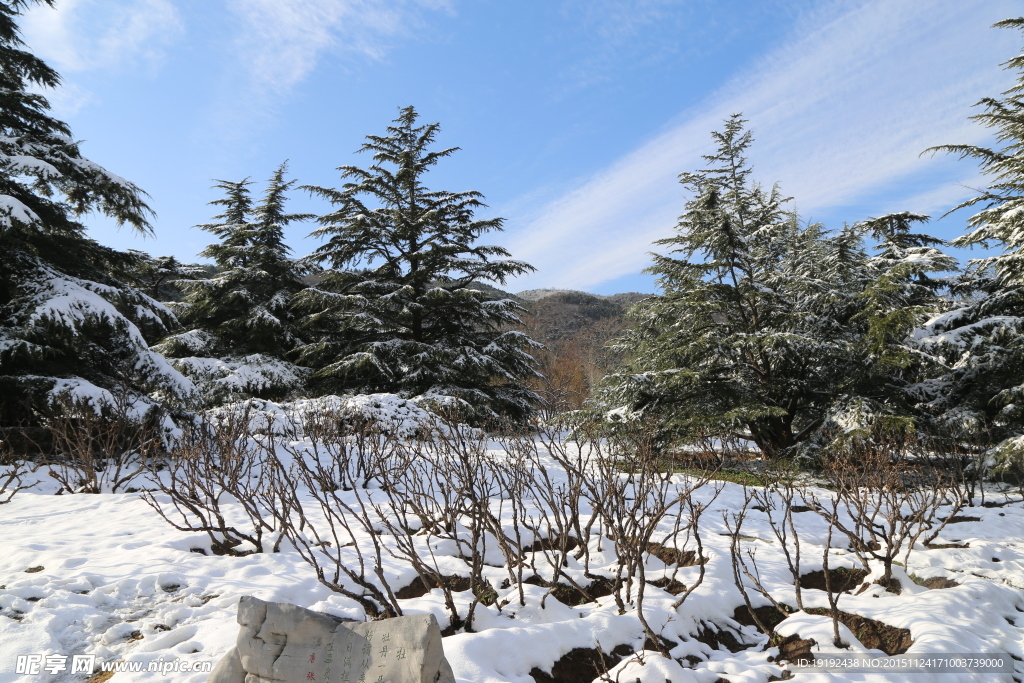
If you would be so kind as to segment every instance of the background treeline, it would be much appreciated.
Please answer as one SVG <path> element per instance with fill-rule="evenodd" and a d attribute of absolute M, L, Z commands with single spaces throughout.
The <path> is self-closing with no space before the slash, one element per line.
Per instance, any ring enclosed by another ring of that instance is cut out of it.
<path fill-rule="evenodd" d="M 216 181 L 215 216 L 198 227 L 211 234 L 211 243 L 200 255 L 212 264 L 186 264 L 136 251 L 118 252 L 89 240 L 81 216 L 97 210 L 142 233 L 150 233 L 152 214 L 140 189 L 83 157 L 67 125 L 49 115 L 49 102 L 32 88 L 59 86 L 60 76 L 24 48 L 15 22 L 32 0 L 0 3 L 0 43 L 2 64 L 0 192 L 0 425 L 6 432 L 32 430 L 69 399 L 105 413 L 126 401 L 133 419 L 170 423 L 191 411 L 249 398 L 281 400 L 306 395 L 391 393 L 440 407 L 467 420 L 524 419 L 534 412 L 538 397 L 528 385 L 537 375 L 530 351 L 540 347 L 519 329 L 522 305 L 492 287 L 533 269 L 512 259 L 503 247 L 477 244 L 484 234 L 502 229 L 502 218 L 477 219 L 475 212 L 484 206 L 480 193 L 436 191 L 425 184 L 427 171 L 457 148 L 436 149 L 437 124 L 420 125 L 415 109 L 406 106 L 383 135 L 370 135 L 361 150 L 371 158 L 368 166 L 341 166 L 341 187 L 296 186 L 283 162 L 261 188 L 249 179 Z M 323 243 L 312 255 L 294 255 L 283 238 L 288 225 L 304 222 L 318 223 L 313 235 Z M 289 213 L 286 203 L 295 190 L 325 199 L 328 210 L 322 215 Z"/>
<path fill-rule="evenodd" d="M 0 429 L 30 428 L 55 409 L 57 396 L 85 402 L 100 411 L 125 399 L 136 419 L 164 421 L 199 409 L 250 398 L 279 400 L 303 396 L 390 393 L 476 421 L 525 419 L 584 410 L 610 427 L 640 421 L 655 431 L 660 449 L 725 439 L 750 443 L 768 458 L 784 458 L 889 433 L 925 432 L 992 451 L 1004 464 L 1021 460 L 1024 298 L 1024 164 L 1020 158 L 1024 130 L 1023 80 L 1001 97 L 984 99 L 974 120 L 994 130 L 999 147 L 948 146 L 931 149 L 976 159 L 992 184 L 958 208 L 974 208 L 967 233 L 949 243 L 953 247 L 985 246 L 989 250 L 962 269 L 941 240 L 926 234 L 928 217 L 907 210 L 830 227 L 801 220 L 780 188 L 755 179 L 745 156 L 754 139 L 738 114 L 714 134 L 704 168 L 680 174 L 687 199 L 674 235 L 658 242 L 650 271 L 658 277 L 660 294 L 603 297 L 565 291 L 507 294 L 507 282 L 532 270 L 501 247 L 477 243 L 503 226 L 502 218 L 478 218 L 482 194 L 430 189 L 428 171 L 457 150 L 435 146 L 439 124 L 422 124 L 412 106 L 361 147 L 368 164 L 341 166 L 339 187 L 299 186 L 283 162 L 264 182 L 219 179 L 210 222 L 197 226 L 212 235 L 201 265 L 107 248 L 88 238 L 82 216 L 96 210 L 147 234 L 152 216 L 142 190 L 84 158 L 67 125 L 53 117 L 38 87 L 57 87 L 60 76 L 23 47 L 16 20 L 35 0 L 0 2 L 0 393 Z M 321 245 L 310 255 L 293 254 L 284 239 L 285 227 L 307 222 Z M 322 215 L 289 213 L 288 198 L 300 191 L 326 201 Z M 1024 57 L 1005 65 L 1024 76 Z M 1000 27 L 1021 28 L 1024 18 L 999 23 Z"/>

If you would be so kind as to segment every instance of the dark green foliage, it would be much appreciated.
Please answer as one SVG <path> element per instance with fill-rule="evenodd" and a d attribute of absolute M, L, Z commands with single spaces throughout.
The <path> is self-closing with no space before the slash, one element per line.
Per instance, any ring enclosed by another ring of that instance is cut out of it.
<path fill-rule="evenodd" d="M 125 255 L 102 247 L 84 237 L 85 229 L 77 217 L 92 210 L 98 210 L 142 232 L 148 232 L 150 212 L 138 188 L 84 158 L 67 125 L 49 115 L 49 104 L 44 96 L 29 91 L 30 87 L 56 87 L 60 85 L 60 76 L 37 57 L 24 49 L 16 22 L 22 11 L 34 4 L 54 4 L 49 0 L 17 0 L 0 4 L 0 128 L 3 132 L 0 142 L 0 253 L 10 254 L 16 251 L 32 254 L 68 273 L 79 276 L 96 276 L 126 262 Z M 0 304 L 7 303 L 11 295 L 10 291 L 0 297 Z"/>
<path fill-rule="evenodd" d="M 958 429 L 984 434 L 998 441 L 1024 433 L 1024 235 L 1024 69 L 1024 56 L 1016 56 L 1003 66 L 1017 72 L 1017 83 L 999 98 L 984 98 L 976 105 L 984 110 L 970 118 L 993 130 L 1000 146 L 994 148 L 966 145 L 944 145 L 927 151 L 942 151 L 977 160 L 983 173 L 991 179 L 990 186 L 952 210 L 970 208 L 981 209 L 968 219 L 969 232 L 951 242 L 952 246 L 996 248 L 1000 253 L 971 260 L 957 287 L 962 306 L 937 317 L 917 333 L 920 349 L 944 362 L 949 371 L 921 386 L 922 397 L 930 402 L 930 408 L 950 425 Z M 1024 29 L 1024 17 L 997 22 L 996 27 Z"/>
<path fill-rule="evenodd" d="M 328 241 L 309 258 L 327 266 L 318 285 L 299 294 L 295 306 L 306 315 L 302 328 L 309 342 L 299 350 L 298 362 L 315 369 L 314 381 L 322 392 L 392 392 L 408 397 L 433 397 L 442 402 L 456 399 L 478 415 L 526 415 L 535 397 L 522 383 L 534 373 L 527 349 L 534 344 L 520 332 L 510 330 L 522 308 L 512 299 L 492 299 L 475 286 L 477 282 L 504 284 L 507 278 L 532 270 L 527 264 L 507 259 L 508 252 L 500 247 L 474 244 L 482 234 L 501 229 L 502 218 L 476 219 L 473 212 L 484 206 L 479 192 L 452 193 L 427 189 L 423 176 L 438 162 L 456 149 L 429 150 L 440 127 L 436 124 L 417 126 L 415 109 L 404 108 L 385 136 L 369 136 L 361 151 L 372 152 L 374 162 L 369 168 L 339 167 L 346 182 L 341 189 L 310 187 L 311 192 L 330 201 L 337 208 L 319 219 L 323 226 L 312 234 Z"/>
<path fill-rule="evenodd" d="M 133 257 L 123 276 L 133 286 L 155 300 L 162 302 L 176 302 L 183 299 L 182 282 L 215 274 L 215 267 L 197 264 L 182 264 L 173 256 L 154 257 L 144 252 L 129 249 L 129 254 Z"/>
<path fill-rule="evenodd" d="M 951 278 L 933 278 L 930 273 L 957 271 L 957 261 L 937 248 L 943 241 L 924 234 L 910 233 L 911 224 L 928 222 L 929 216 L 903 211 L 862 222 L 859 227 L 877 239 L 879 254 L 870 260 L 869 265 L 875 278 L 858 298 L 863 309 L 856 319 L 868 323 L 864 342 L 869 358 L 883 385 L 885 376 L 898 377 L 904 384 L 922 379 L 927 374 L 933 374 L 938 366 L 932 359 L 920 355 L 907 338 L 927 319 L 952 305 L 944 295 Z"/>
<path fill-rule="evenodd" d="M 249 190 L 250 181 L 217 181 L 226 196 L 210 203 L 224 208 L 214 222 L 197 226 L 219 237 L 220 241 L 207 247 L 200 255 L 214 260 L 219 272 L 210 277 L 178 282 L 187 295 L 176 308 L 187 331 L 168 338 L 158 348 L 170 357 L 198 356 L 231 357 L 259 354 L 281 359 L 302 342 L 296 333 L 290 304 L 293 296 L 306 286 L 301 279 L 305 271 L 289 254 L 290 250 L 284 243 L 283 230 L 288 224 L 313 218 L 307 214 L 287 214 L 284 209 L 286 194 L 296 181 L 285 181 L 286 164 L 282 164 L 273 175 L 260 202 L 254 205 Z"/>
<path fill-rule="evenodd" d="M 631 310 L 636 322 L 617 345 L 633 359 L 624 371 L 610 377 L 603 394 L 604 404 L 625 408 L 614 414 L 625 419 L 639 418 L 664 425 L 666 440 L 693 441 L 713 434 L 751 440 L 769 457 L 777 457 L 821 440 L 826 432 L 847 431 L 881 420 L 902 420 L 914 413 L 905 375 L 918 371 L 903 348 L 908 331 L 923 318 L 925 307 L 938 305 L 937 286 L 920 278 L 951 266 L 950 260 L 929 246 L 935 240 L 907 233 L 904 223 L 922 218 L 900 213 L 828 233 L 819 224 L 801 225 L 776 187 L 769 191 L 752 182 L 744 154 L 753 139 L 738 115 L 727 120 L 724 131 L 713 134 L 719 146 L 705 170 L 680 174 L 680 182 L 693 193 L 673 237 L 658 241 L 673 255 L 655 254 L 650 272 L 658 275 L 663 294 L 642 301 Z M 872 259 L 865 249 L 863 235 L 870 230 L 883 238 L 882 254 Z"/>
<path fill-rule="evenodd" d="M 106 248 L 87 238 L 80 216 L 95 209 L 146 234 L 151 214 L 140 189 L 83 157 L 66 124 L 50 116 L 47 99 L 29 88 L 59 86 L 59 75 L 24 48 L 16 24 L 21 12 L 37 2 L 17 0 L 0 3 L 0 386 L 4 399 L 2 422 L 33 421 L 40 410 L 46 410 L 47 393 L 57 388 L 79 391 L 98 399 L 115 386 L 146 402 L 145 394 L 158 390 L 170 404 L 187 399 L 192 386 L 147 347 L 147 342 L 166 333 L 174 318 L 148 297 L 122 283 L 135 257 Z"/>

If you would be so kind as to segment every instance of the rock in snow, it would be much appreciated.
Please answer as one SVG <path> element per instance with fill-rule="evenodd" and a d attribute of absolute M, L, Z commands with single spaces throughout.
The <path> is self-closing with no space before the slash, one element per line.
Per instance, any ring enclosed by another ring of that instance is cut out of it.
<path fill-rule="evenodd" d="M 454 674 L 443 653 L 441 630 L 433 614 L 397 617 L 381 622 L 356 622 L 309 610 L 290 604 L 266 602 L 250 596 L 244 596 L 239 600 L 237 620 L 241 627 L 236 646 L 220 661 L 211 674 L 208 683 L 256 683 L 321 681 L 326 683 L 365 680 L 382 680 L 391 683 L 455 683 Z"/>

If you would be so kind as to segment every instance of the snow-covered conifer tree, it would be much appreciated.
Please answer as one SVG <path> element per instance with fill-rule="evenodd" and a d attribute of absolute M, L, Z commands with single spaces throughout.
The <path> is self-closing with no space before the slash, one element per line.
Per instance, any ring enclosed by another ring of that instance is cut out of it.
<path fill-rule="evenodd" d="M 67 125 L 51 116 L 46 98 L 29 87 L 57 88 L 61 82 L 57 73 L 25 49 L 16 22 L 24 10 L 40 1 L 52 5 L 51 0 L 9 0 L 0 4 L 0 260 L 0 419 L 4 425 L 33 422 L 55 393 L 70 391 L 75 397 L 98 401 L 114 388 L 130 393 L 141 406 L 153 404 L 148 394 L 158 394 L 165 403 L 187 403 L 195 388 L 146 343 L 165 335 L 175 321 L 169 310 L 141 292 L 124 284 L 118 277 L 130 264 L 133 257 L 102 246 L 88 238 L 80 216 L 95 209 L 142 233 L 150 232 L 150 211 L 138 187 L 84 158 Z"/>
<path fill-rule="evenodd" d="M 609 376 L 601 398 L 606 406 L 620 408 L 612 414 L 664 424 L 666 437 L 685 440 L 709 436 L 728 436 L 752 441 L 768 458 L 791 454 L 803 446 L 820 443 L 823 435 L 837 429 L 847 432 L 878 418 L 905 418 L 911 409 L 902 382 L 879 369 L 877 358 L 895 356 L 894 347 L 905 340 L 908 330 L 896 339 L 885 337 L 873 348 L 867 333 L 884 317 L 906 307 L 907 289 L 926 268 L 895 267 L 912 259 L 894 249 L 914 250 L 913 239 L 897 229 L 883 253 L 888 261 L 870 258 L 862 237 L 867 230 L 882 230 L 884 219 L 829 233 L 820 224 L 801 225 L 776 187 L 768 191 L 751 180 L 745 153 L 753 140 L 739 115 L 733 115 L 714 136 L 718 147 L 705 170 L 680 174 L 680 182 L 693 193 L 673 235 L 656 243 L 671 249 L 671 255 L 654 254 L 653 273 L 664 293 L 638 303 L 631 312 L 636 322 L 617 345 L 633 359 L 623 371 Z M 877 282 L 885 274 L 892 287 L 884 290 Z"/>
<path fill-rule="evenodd" d="M 164 302 L 178 302 L 183 296 L 181 282 L 209 275 L 210 267 L 197 264 L 183 264 L 173 256 L 162 256 L 154 257 L 142 251 L 131 250 L 127 251 L 133 258 L 124 277 L 135 287 L 157 301 Z"/>
<path fill-rule="evenodd" d="M 527 350 L 536 344 L 512 327 L 518 323 L 519 305 L 511 299 L 491 300 L 474 284 L 480 282 L 504 283 L 507 278 L 532 270 L 528 264 L 508 259 L 505 248 L 474 244 L 483 233 L 501 229 L 502 218 L 476 219 L 473 213 L 483 206 L 480 193 L 432 191 L 423 184 L 426 171 L 457 149 L 429 150 L 440 127 L 436 124 L 416 126 L 417 112 L 407 106 L 383 136 L 369 136 L 361 151 L 372 152 L 374 163 L 368 168 L 341 166 L 342 177 L 351 180 L 340 189 L 313 187 L 309 190 L 338 207 L 319 219 L 323 226 L 313 234 L 328 241 L 310 257 L 329 266 L 318 285 L 299 294 L 296 304 L 307 314 L 303 327 L 309 343 L 300 349 L 299 362 L 316 370 L 314 377 L 321 390 L 340 392 L 392 392 L 405 396 L 457 400 L 481 416 L 496 414 L 518 417 L 527 414 L 536 398 L 523 382 L 534 373 L 533 360 Z"/>
<path fill-rule="evenodd" d="M 1017 438 L 1024 433 L 1024 55 L 1018 55 L 1003 65 L 1017 72 L 1017 83 L 999 98 L 983 98 L 977 105 L 984 110 L 970 118 L 994 130 L 1000 146 L 992 148 L 968 145 L 944 145 L 928 151 L 943 151 L 978 160 L 981 169 L 992 181 L 988 188 L 952 210 L 972 207 L 981 209 L 968 219 L 969 231 L 951 242 L 951 246 L 996 248 L 1000 252 L 971 260 L 958 287 L 964 304 L 937 316 L 916 333 L 920 348 L 941 358 L 950 370 L 946 374 L 921 386 L 924 396 L 939 415 L 954 426 L 987 434 L 1003 444 L 1003 450 L 1024 463 L 1024 439 Z M 995 27 L 1024 29 L 1024 17 L 1000 21 Z"/>
<path fill-rule="evenodd" d="M 284 228 L 291 223 L 311 219 L 311 215 L 285 212 L 286 194 L 296 181 L 285 181 L 286 163 L 274 172 L 260 201 L 254 204 L 249 189 L 250 181 L 218 181 L 217 186 L 226 192 L 224 197 L 210 203 L 224 208 L 214 222 L 197 226 L 219 237 L 220 241 L 207 247 L 200 255 L 214 260 L 220 271 L 212 277 L 180 281 L 187 294 L 182 302 L 174 306 L 187 330 L 168 337 L 156 347 L 199 384 L 208 401 L 215 402 L 249 396 L 280 397 L 299 387 L 303 371 L 284 359 L 300 342 L 290 305 L 293 296 L 306 286 L 301 279 L 305 271 L 296 260 L 289 257 L 290 250 L 284 242 Z"/>
<path fill-rule="evenodd" d="M 918 403 L 918 387 L 910 388 L 914 383 L 934 374 L 942 365 L 926 354 L 922 355 L 910 335 L 931 317 L 950 308 L 952 304 L 947 292 L 956 281 L 955 276 L 932 277 L 933 273 L 953 273 L 959 270 L 958 261 L 938 248 L 944 241 L 926 234 L 911 232 L 912 224 L 928 222 L 929 216 L 908 212 L 900 212 L 862 221 L 856 227 L 875 238 L 879 253 L 867 261 L 871 272 L 870 282 L 859 298 L 863 311 L 858 317 L 868 322 L 865 341 L 873 370 L 878 371 L 880 389 L 893 391 L 892 381 L 900 385 L 900 391 L 910 391 L 914 396 L 905 397 L 910 403 Z"/>

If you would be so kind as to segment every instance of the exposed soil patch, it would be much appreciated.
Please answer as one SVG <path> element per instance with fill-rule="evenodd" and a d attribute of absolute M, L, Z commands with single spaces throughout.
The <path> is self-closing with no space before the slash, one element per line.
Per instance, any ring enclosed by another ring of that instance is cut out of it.
<path fill-rule="evenodd" d="M 445 576 L 443 579 L 443 586 L 439 583 L 431 583 L 427 577 L 418 577 L 413 580 L 411 584 L 402 588 L 395 592 L 396 599 L 408 599 L 421 597 L 425 595 L 432 589 L 446 587 L 455 592 L 467 591 L 471 588 L 471 579 L 468 577 L 456 576 Z"/>
<path fill-rule="evenodd" d="M 435 582 L 426 577 L 417 577 L 408 585 L 395 592 L 395 598 L 400 599 L 406 599 L 422 597 L 435 588 L 447 588 L 454 592 L 462 592 L 472 589 L 472 580 L 468 577 L 452 575 L 443 577 L 441 582 Z M 497 593 L 489 583 L 484 582 L 477 585 L 475 593 L 481 603 L 488 606 L 494 604 L 497 598 Z M 217 594 L 204 599 L 204 603 L 209 599 L 219 597 Z"/>
<path fill-rule="evenodd" d="M 798 513 L 812 511 L 813 508 L 806 506 L 798 505 L 789 507 L 793 513 Z M 767 510 L 764 506 L 758 505 L 752 505 L 751 509 L 761 512 L 767 512 Z"/>
<path fill-rule="evenodd" d="M 960 584 L 954 580 L 942 577 L 935 576 L 927 579 L 923 579 L 912 577 L 915 583 L 930 589 L 945 589 L 959 586 Z"/>
<path fill-rule="evenodd" d="M 957 515 L 959 516 L 954 516 L 947 519 L 945 523 L 950 524 L 970 522 L 980 522 L 982 518 L 971 516 L 961 516 Z"/>
<path fill-rule="evenodd" d="M 736 636 L 730 631 L 725 629 L 721 629 L 716 626 L 702 622 L 701 628 L 695 636 L 695 639 L 713 648 L 719 650 L 724 648 L 734 653 L 747 649 L 748 645 L 740 643 Z"/>
<path fill-rule="evenodd" d="M 547 538 L 539 540 L 530 545 L 523 548 L 523 552 L 562 551 L 560 539 L 556 538 L 552 539 Z M 579 547 L 579 541 L 575 537 L 569 536 L 566 542 L 565 552 L 571 551 Z"/>
<path fill-rule="evenodd" d="M 817 642 L 812 639 L 800 639 L 798 634 L 793 634 L 778 643 L 779 654 L 775 661 L 782 662 L 790 662 L 802 665 L 809 665 L 813 663 L 815 658 L 811 649 Z"/>
<path fill-rule="evenodd" d="M 788 616 L 783 614 L 776 608 L 772 605 L 767 605 L 761 607 L 755 608 L 754 612 L 759 620 L 771 631 Z M 733 619 L 742 625 L 758 627 L 745 604 L 737 607 L 733 614 Z M 788 608 L 788 604 L 783 606 Z"/>
<path fill-rule="evenodd" d="M 418 576 L 409 584 L 394 592 L 396 599 L 409 599 L 421 597 L 427 594 L 432 587 L 428 586 L 425 580 Z"/>
<path fill-rule="evenodd" d="M 891 577 L 887 582 L 880 579 L 873 582 L 873 585 L 880 585 L 888 592 L 897 595 L 902 594 L 902 585 L 899 580 L 894 577 Z M 858 595 L 868 589 L 868 585 L 864 585 L 856 594 Z"/>
<path fill-rule="evenodd" d="M 671 579 L 667 577 L 664 577 L 647 583 L 660 588 L 673 595 L 678 595 L 684 592 L 687 587 L 682 583 L 675 579 Z"/>
<path fill-rule="evenodd" d="M 662 561 L 667 565 L 676 565 L 680 567 L 697 566 L 695 565 L 707 563 L 707 558 L 702 557 L 698 560 L 696 552 L 691 550 L 683 551 L 657 543 L 648 543 L 648 552 Z"/>
<path fill-rule="evenodd" d="M 847 626 L 864 646 L 870 649 L 880 649 L 890 656 L 905 653 L 913 643 L 909 630 L 891 626 L 878 621 L 840 611 L 838 614 L 840 622 Z M 805 610 L 809 613 L 824 616 L 830 616 L 830 610 L 823 608 L 812 608 Z"/>
<path fill-rule="evenodd" d="M 909 630 L 895 627 L 864 617 L 840 611 L 838 620 L 848 627 L 866 648 L 879 649 L 889 655 L 904 654 L 913 643 Z M 754 609 L 757 615 L 767 628 L 773 629 L 786 618 L 773 606 L 765 606 Z M 745 605 L 740 605 L 734 612 L 733 619 L 743 625 L 756 626 Z M 830 617 L 831 611 L 825 608 L 808 608 L 807 613 Z M 786 646 L 795 650 L 804 646 L 791 644 Z M 796 636 L 790 636 L 787 640 L 796 638 Z M 703 642 L 708 642 L 699 638 Z"/>
<path fill-rule="evenodd" d="M 863 569 L 838 568 L 829 570 L 829 578 L 831 582 L 833 591 L 837 593 L 852 591 L 860 585 L 869 573 Z M 805 574 L 800 577 L 801 588 L 813 589 L 827 591 L 824 570 L 819 570 Z"/>
<path fill-rule="evenodd" d="M 449 620 L 449 625 L 440 631 L 442 636 L 444 638 L 457 634 L 459 631 L 465 624 L 465 620 L 460 618 L 453 621 Z"/>
<path fill-rule="evenodd" d="M 44 566 L 36 566 L 25 570 L 25 573 L 36 573 L 40 572 L 44 570 Z"/>
<path fill-rule="evenodd" d="M 108 680 L 113 676 L 115 672 L 111 671 L 107 671 L 105 672 L 101 672 L 94 675 L 87 679 L 87 683 L 104 683 Z"/>
<path fill-rule="evenodd" d="M 612 594 L 613 590 L 613 582 L 609 579 L 602 577 L 597 577 L 589 586 L 585 586 L 586 594 L 567 584 L 559 583 L 551 595 L 559 601 L 566 605 L 571 606 L 581 605 Z M 549 588 L 552 584 L 534 575 L 523 580 L 523 583 Z"/>
<path fill-rule="evenodd" d="M 947 543 L 943 544 L 926 544 L 927 549 L 946 549 L 967 548 L 971 547 L 969 543 Z"/>
<path fill-rule="evenodd" d="M 655 643 L 650 637 L 646 638 L 642 649 L 653 651 L 657 651 L 661 648 L 663 648 L 667 651 L 671 650 L 679 644 L 663 636 L 658 636 L 659 643 Z"/>
<path fill-rule="evenodd" d="M 575 648 L 554 663 L 549 674 L 535 666 L 529 673 L 536 683 L 590 683 L 616 665 L 625 657 L 633 654 L 633 648 L 628 645 L 618 645 L 609 653 L 604 653 L 592 648 Z"/>
<path fill-rule="evenodd" d="M 220 543 L 211 543 L 211 550 L 214 556 L 219 556 L 244 557 L 255 553 L 255 550 L 238 551 L 234 549 L 234 546 Z M 326 542 L 325 547 L 330 547 L 330 544 Z"/>

